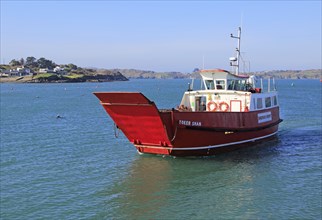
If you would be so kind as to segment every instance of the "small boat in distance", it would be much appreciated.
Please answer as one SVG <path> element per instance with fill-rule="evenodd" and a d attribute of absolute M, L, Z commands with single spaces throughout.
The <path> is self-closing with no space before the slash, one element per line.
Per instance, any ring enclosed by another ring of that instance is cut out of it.
<path fill-rule="evenodd" d="M 155 104 L 141 93 L 137 92 L 94 92 L 101 104 L 113 120 L 115 124 L 135 146 L 140 153 L 156 154 L 180 156 L 203 156 L 212 155 L 233 150 L 238 148 L 247 146 L 251 143 L 271 137 L 277 133 L 280 121 L 278 95 L 276 89 L 270 90 L 270 79 L 268 85 L 268 91 L 264 92 L 262 88 L 256 86 L 255 76 L 240 75 L 239 70 L 241 27 L 238 29 L 238 36 L 230 36 L 238 39 L 237 56 L 230 59 L 231 65 L 235 69 L 234 73 L 220 69 L 201 70 L 200 74 L 202 78 L 203 88 L 199 90 L 194 90 L 190 87 L 184 94 L 179 107 L 170 109 L 158 109 Z"/>

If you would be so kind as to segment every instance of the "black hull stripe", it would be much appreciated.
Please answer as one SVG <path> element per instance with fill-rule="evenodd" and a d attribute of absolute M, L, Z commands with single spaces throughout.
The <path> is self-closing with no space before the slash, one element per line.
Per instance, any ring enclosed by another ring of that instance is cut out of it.
<path fill-rule="evenodd" d="M 224 132 L 244 132 L 257 131 L 269 128 L 277 125 L 283 121 L 284 120 L 280 119 L 279 120 L 275 122 L 268 125 L 259 127 L 251 128 L 235 128 L 237 129 L 231 128 L 217 128 L 207 127 L 191 126 L 187 126 L 183 127 L 183 128 L 195 130 L 211 131 Z M 182 128 L 181 125 L 180 128 Z"/>

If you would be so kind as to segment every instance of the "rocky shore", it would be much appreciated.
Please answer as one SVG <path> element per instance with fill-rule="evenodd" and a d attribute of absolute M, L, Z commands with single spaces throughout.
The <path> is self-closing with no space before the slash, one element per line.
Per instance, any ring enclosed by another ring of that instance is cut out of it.
<path fill-rule="evenodd" d="M 44 75 L 28 76 L 30 75 L 24 76 L 4 77 L 0 77 L 0 82 L 3 83 L 69 83 L 90 82 L 102 82 L 123 81 L 128 81 L 128 79 L 123 75 L 119 72 L 112 72 L 114 73 L 106 74 L 102 74 L 80 75 L 60 75 L 56 74 Z"/>

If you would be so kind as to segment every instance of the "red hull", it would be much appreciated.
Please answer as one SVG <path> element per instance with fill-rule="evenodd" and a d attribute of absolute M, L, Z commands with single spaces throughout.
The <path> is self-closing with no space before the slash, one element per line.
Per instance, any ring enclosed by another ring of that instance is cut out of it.
<path fill-rule="evenodd" d="M 148 99 L 141 93 L 95 93 L 106 111 L 129 140 L 141 153 L 160 154 L 182 156 L 197 156 L 210 155 L 230 151 L 248 143 L 271 137 L 278 131 L 278 124 L 282 121 L 279 117 L 279 108 L 276 107 L 259 111 L 245 112 L 184 112 L 176 110 L 158 110 L 155 104 Z"/>

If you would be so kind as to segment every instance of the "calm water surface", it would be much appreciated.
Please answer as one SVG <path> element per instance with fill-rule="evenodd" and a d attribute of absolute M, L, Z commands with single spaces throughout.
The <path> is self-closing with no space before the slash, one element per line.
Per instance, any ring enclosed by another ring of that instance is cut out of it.
<path fill-rule="evenodd" d="M 189 80 L 132 80 L 127 82 L 67 84 L 1 84 L 1 114 L 0 219 L 163 219 L 230 219 L 234 218 L 251 219 L 322 219 L 322 199 L 321 92 L 321 83 L 317 80 L 277 80 L 280 99 L 282 123 L 277 138 L 253 147 L 217 156 L 201 158 L 179 158 L 145 155 L 139 155 L 134 148 L 121 133 L 118 139 L 114 138 L 113 123 L 107 115 L 92 92 L 97 91 L 140 91 L 156 103 L 159 108 L 170 108 L 178 105 L 188 84 Z M 58 114 L 63 118 L 57 119 Z"/>

